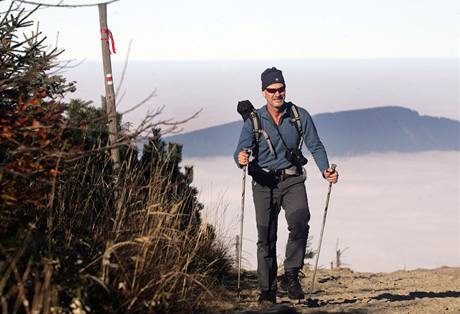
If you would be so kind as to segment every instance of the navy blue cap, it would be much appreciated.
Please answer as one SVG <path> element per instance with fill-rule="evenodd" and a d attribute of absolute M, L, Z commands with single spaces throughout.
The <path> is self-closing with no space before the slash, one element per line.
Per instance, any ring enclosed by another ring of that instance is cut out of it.
<path fill-rule="evenodd" d="M 261 75 L 262 87 L 262 91 L 264 91 L 267 87 L 268 86 L 275 83 L 282 83 L 285 87 L 285 83 L 284 78 L 282 74 L 282 71 L 277 69 L 276 67 L 271 67 L 273 68 L 267 68 Z"/>

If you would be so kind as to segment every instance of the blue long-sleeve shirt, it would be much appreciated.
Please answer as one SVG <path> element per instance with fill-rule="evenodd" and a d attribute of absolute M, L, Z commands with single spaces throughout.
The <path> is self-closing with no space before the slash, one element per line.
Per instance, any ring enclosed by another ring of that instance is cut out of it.
<path fill-rule="evenodd" d="M 275 156 L 271 154 L 267 142 L 263 136 L 260 135 L 258 149 L 258 165 L 263 168 L 274 170 L 286 169 L 293 165 L 285 158 L 286 148 L 281 139 L 274 125 L 274 123 L 267 109 L 267 104 L 261 108 L 257 110 L 260 118 L 261 128 L 267 132 L 275 150 Z M 321 173 L 329 167 L 329 163 L 325 149 L 320 139 L 310 114 L 303 108 L 297 106 L 304 135 L 304 142 L 306 146 L 311 153 Z M 283 112 L 278 127 L 281 134 L 286 144 L 289 149 L 295 149 L 298 144 L 299 136 L 294 122 L 291 122 L 288 107 L 292 103 L 285 103 Z M 252 120 L 249 117 L 245 122 L 242 129 L 236 150 L 234 154 L 234 159 L 238 166 L 240 166 L 238 162 L 238 153 L 247 148 L 253 150 L 256 146 L 253 130 Z"/>

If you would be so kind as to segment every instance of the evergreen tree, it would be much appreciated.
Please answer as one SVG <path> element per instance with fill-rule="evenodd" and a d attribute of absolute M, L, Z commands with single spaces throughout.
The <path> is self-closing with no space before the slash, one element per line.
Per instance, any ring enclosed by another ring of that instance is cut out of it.
<path fill-rule="evenodd" d="M 161 129 L 152 130 L 153 135 L 148 139 L 148 143 L 144 145 L 141 161 L 144 171 L 144 179 L 148 182 L 151 177 L 156 175 L 165 176 L 169 180 L 163 184 L 168 188 L 169 198 L 182 202 L 178 210 L 183 216 L 183 221 L 182 226 L 185 228 L 190 222 L 197 227 L 201 224 L 201 217 L 200 212 L 204 206 L 197 200 L 198 190 L 191 185 L 193 178 L 193 167 L 185 167 L 184 173 L 181 170 L 180 164 L 182 160 L 182 145 L 174 143 L 165 143 L 161 138 Z"/>
<path fill-rule="evenodd" d="M 34 11 L 27 13 L 23 10 L 13 12 L 9 10 L 0 17 L 0 129 L 0 176 L 1 182 L 0 191 L 0 215 L 8 216 L 15 221 L 26 223 L 36 214 L 24 207 L 30 205 L 34 208 L 46 207 L 47 195 L 62 163 L 60 155 L 70 150 L 64 139 L 65 119 L 63 114 L 65 107 L 55 99 L 66 92 L 75 90 L 74 84 L 67 84 L 63 77 L 56 75 L 49 75 L 48 71 L 55 66 L 56 58 L 62 51 L 55 49 L 47 52 L 44 42 L 46 38 L 37 33 L 28 36 L 21 34 L 34 23 L 28 19 Z M 11 235 L 10 230 L 0 227 L 0 237 L 5 234 Z M 28 219 L 21 219 L 21 212 L 28 217 Z"/>

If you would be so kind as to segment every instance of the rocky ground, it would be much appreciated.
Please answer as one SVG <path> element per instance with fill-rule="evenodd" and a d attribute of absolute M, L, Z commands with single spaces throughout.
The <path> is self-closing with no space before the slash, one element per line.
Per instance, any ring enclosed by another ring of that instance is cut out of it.
<path fill-rule="evenodd" d="M 347 313 L 415 313 L 460 313 L 460 268 L 444 267 L 432 270 L 423 270 L 399 271 L 391 273 L 366 273 L 354 272 L 350 269 L 318 270 L 315 288 L 312 298 L 318 303 L 320 307 L 312 307 L 304 303 L 296 303 L 289 300 L 284 291 L 279 291 L 276 305 L 268 307 L 262 307 L 257 304 L 258 293 L 256 276 L 254 272 L 244 272 L 242 282 L 242 291 L 238 300 L 234 282 L 229 287 L 227 294 L 228 303 L 219 305 L 221 312 L 230 313 Z M 305 291 L 309 291 L 312 273 L 307 271 L 302 283 Z"/>

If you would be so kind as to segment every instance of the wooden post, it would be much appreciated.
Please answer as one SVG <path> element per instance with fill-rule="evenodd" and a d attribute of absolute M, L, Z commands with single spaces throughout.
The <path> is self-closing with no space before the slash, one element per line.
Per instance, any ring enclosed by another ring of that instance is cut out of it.
<path fill-rule="evenodd" d="M 118 134 L 116 116 L 115 92 L 114 91 L 112 71 L 109 43 L 109 33 L 104 30 L 108 30 L 107 19 L 107 5 L 104 3 L 98 5 L 101 36 L 102 56 L 103 60 L 104 80 L 106 96 L 106 107 L 108 120 L 109 136 L 110 145 L 117 143 Z M 117 171 L 120 166 L 120 161 L 119 148 L 115 147 L 111 149 L 111 156 L 114 170 Z"/>
<path fill-rule="evenodd" d="M 101 41 L 103 64 L 104 76 L 106 111 L 108 119 L 109 139 L 110 145 L 114 145 L 117 141 L 118 135 L 116 116 L 115 92 L 114 91 L 109 42 L 109 34 L 107 20 L 107 7 L 106 3 L 98 4 L 100 27 Z M 106 243 L 104 255 L 110 248 L 113 244 L 116 230 L 117 230 L 121 215 L 121 200 L 118 196 L 118 191 L 116 190 L 118 178 L 118 171 L 120 167 L 120 162 L 119 147 L 111 147 L 111 155 L 114 173 L 113 179 L 115 184 L 114 197 L 116 204 L 116 218 L 112 228 L 113 238 L 110 238 Z M 107 283 L 109 282 L 109 264 L 104 257 L 101 261 L 102 271 L 101 278 L 102 282 Z"/>

